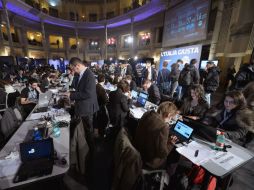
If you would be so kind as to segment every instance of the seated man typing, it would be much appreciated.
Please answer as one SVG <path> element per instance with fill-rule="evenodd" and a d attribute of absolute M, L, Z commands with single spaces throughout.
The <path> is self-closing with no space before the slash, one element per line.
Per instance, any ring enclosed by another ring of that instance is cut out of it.
<path fill-rule="evenodd" d="M 20 102 L 22 106 L 26 117 L 28 116 L 35 106 L 37 102 L 39 97 L 39 93 L 41 93 L 41 91 L 39 87 L 38 88 L 38 83 L 36 79 L 30 79 L 29 82 L 29 86 L 23 89 L 20 96 L 21 98 L 21 102 Z"/>
<path fill-rule="evenodd" d="M 140 153 L 144 164 L 153 169 L 157 169 L 161 167 L 166 163 L 167 157 L 173 148 L 178 138 L 174 136 L 169 136 L 169 124 L 172 118 L 174 118 L 177 113 L 177 107 L 173 103 L 169 102 L 163 102 L 158 108 L 157 112 L 153 111 L 146 112 L 142 117 L 136 130 L 136 133 L 134 139 L 134 144 L 137 149 Z"/>

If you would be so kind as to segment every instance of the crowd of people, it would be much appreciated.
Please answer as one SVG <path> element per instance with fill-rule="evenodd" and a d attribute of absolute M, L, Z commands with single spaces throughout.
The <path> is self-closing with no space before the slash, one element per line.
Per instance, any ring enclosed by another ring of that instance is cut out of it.
<path fill-rule="evenodd" d="M 158 105 L 157 111 L 147 111 L 142 117 L 135 128 L 132 140 L 134 146 L 140 153 L 145 166 L 155 169 L 166 167 L 170 168 L 171 160 L 167 158 L 173 153 L 174 145 L 178 140 L 176 136 L 169 134 L 170 122 L 178 115 L 185 116 L 224 131 L 226 137 L 247 148 L 249 143 L 253 142 L 254 132 L 254 103 L 254 59 L 250 63 L 243 66 L 235 75 L 230 76 L 231 84 L 229 89 L 224 95 L 223 99 L 216 105 L 211 98 L 218 89 L 220 85 L 220 70 L 212 61 L 208 62 L 204 72 L 200 72 L 197 67 L 197 60 L 193 59 L 188 63 L 183 63 L 182 59 L 171 65 L 171 70 L 168 69 L 168 62 L 164 61 L 161 70 L 157 71 L 153 64 L 149 61 L 146 62 L 145 67 L 126 62 L 122 64 L 104 64 L 101 68 L 98 66 L 90 67 L 88 61 L 83 61 L 75 57 L 69 61 L 69 65 L 65 73 L 62 74 L 48 66 L 29 71 L 20 70 L 16 73 L 1 73 L 2 78 L 0 82 L 1 94 L 8 94 L 12 102 L 9 106 L 14 106 L 18 102 L 23 109 L 25 117 L 32 111 L 38 99 L 39 94 L 47 91 L 50 86 L 55 86 L 60 82 L 65 84 L 66 90 L 64 96 L 75 102 L 72 117 L 81 119 L 85 127 L 86 138 L 90 151 L 94 150 L 94 142 L 96 138 L 104 138 L 106 135 L 106 130 L 110 124 L 116 129 L 125 128 L 130 128 L 129 123 L 131 117 L 129 113 L 133 103 L 131 93 L 132 89 L 139 92 L 144 92 L 148 94 L 148 101 Z M 16 91 L 12 85 L 18 82 L 27 85 L 20 93 Z M 117 89 L 110 92 L 104 88 L 110 84 Z M 75 90 L 68 91 L 70 88 Z"/>

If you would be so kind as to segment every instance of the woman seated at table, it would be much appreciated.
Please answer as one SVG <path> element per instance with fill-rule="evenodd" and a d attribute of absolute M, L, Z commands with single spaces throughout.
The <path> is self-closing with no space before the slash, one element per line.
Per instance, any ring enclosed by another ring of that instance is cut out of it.
<path fill-rule="evenodd" d="M 186 116 L 195 120 L 197 120 L 203 118 L 204 115 L 207 110 L 208 110 L 209 106 L 207 102 L 204 97 L 204 89 L 202 85 L 198 84 L 197 85 L 193 85 L 189 88 L 190 94 L 190 96 L 185 98 L 182 105 L 180 109 L 182 115 Z"/>
<path fill-rule="evenodd" d="M 169 134 L 170 128 L 169 124 L 174 117 L 176 116 L 177 112 L 177 107 L 171 102 L 162 102 L 158 108 L 157 112 L 153 111 L 149 111 L 144 114 L 140 120 L 138 125 L 134 139 L 134 145 L 141 155 L 141 157 L 145 165 L 153 169 L 157 169 L 165 166 L 169 153 L 172 151 L 177 140 L 176 136 L 170 136 Z"/>
<path fill-rule="evenodd" d="M 129 108 L 131 104 L 131 97 L 129 84 L 125 81 L 123 80 L 119 82 L 117 86 L 117 90 L 115 91 L 110 92 L 109 97 L 109 110 L 110 120 L 113 125 L 114 126 L 119 127 L 123 127 L 125 124 L 127 115 L 129 111 Z"/>
<path fill-rule="evenodd" d="M 252 128 L 252 121 L 251 123 L 252 117 L 246 117 L 244 113 L 247 111 L 247 107 L 245 98 L 243 94 L 241 92 L 237 91 L 232 91 L 226 93 L 222 103 L 218 104 L 216 107 L 212 108 L 206 113 L 204 118 L 202 121 L 206 124 L 216 127 L 225 131 L 225 137 L 239 144 L 241 139 L 245 138 L 249 128 Z"/>

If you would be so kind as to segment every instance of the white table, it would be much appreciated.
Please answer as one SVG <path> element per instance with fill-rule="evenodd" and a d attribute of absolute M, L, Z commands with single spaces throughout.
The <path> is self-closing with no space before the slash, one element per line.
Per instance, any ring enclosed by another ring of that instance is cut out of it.
<path fill-rule="evenodd" d="M 56 138 L 53 137 L 54 147 L 58 155 L 66 158 L 67 164 L 64 166 L 58 166 L 54 165 L 53 168 L 52 174 L 46 176 L 34 178 L 21 182 L 17 183 L 13 183 L 13 179 L 19 167 L 20 163 L 20 159 L 18 157 L 16 164 L 13 161 L 14 164 L 10 166 L 6 173 L 6 171 L 4 167 L 2 166 L 5 166 L 4 162 L 8 163 L 8 161 L 1 160 L 16 148 L 17 151 L 19 147 L 19 143 L 23 142 L 29 130 L 33 129 L 33 125 L 34 126 L 41 120 L 32 120 L 28 121 L 24 121 L 17 131 L 15 133 L 4 147 L 0 152 L 0 157 L 1 161 L 0 168 L 0 189 L 4 189 L 19 186 L 26 184 L 44 179 L 50 178 L 65 174 L 68 170 L 69 168 L 70 136 L 69 127 L 65 128 L 60 128 L 61 132 L 60 136 Z M 55 119 L 62 119 L 60 118 L 68 119 L 70 118 L 69 114 L 66 114 Z M 5 174 L 10 173 L 7 175 Z"/>

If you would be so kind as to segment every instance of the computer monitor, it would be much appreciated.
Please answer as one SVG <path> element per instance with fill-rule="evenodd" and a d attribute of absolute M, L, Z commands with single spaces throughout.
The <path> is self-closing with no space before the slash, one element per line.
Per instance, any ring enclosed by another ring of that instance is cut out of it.
<path fill-rule="evenodd" d="M 187 140 L 189 140 L 193 132 L 193 128 L 192 128 L 188 125 L 185 123 L 179 120 L 178 120 L 173 129 L 173 131 L 177 133 L 181 137 Z"/>
<path fill-rule="evenodd" d="M 48 138 L 48 139 L 38 141 L 34 141 L 23 143 L 20 144 L 20 151 L 21 161 L 24 162 L 31 160 L 39 159 L 43 158 L 47 158 L 49 159 L 53 158 L 54 152 L 53 140 L 52 138 Z"/>
<path fill-rule="evenodd" d="M 215 65 L 216 67 L 218 64 L 218 60 L 202 60 L 200 65 L 200 69 L 201 69 L 205 70 L 206 68 L 207 63 L 209 62 L 213 62 Z"/>
<path fill-rule="evenodd" d="M 134 90 L 131 91 L 131 96 L 133 99 L 137 99 L 138 97 L 138 92 Z"/>
<path fill-rule="evenodd" d="M 140 106 L 144 107 L 148 98 L 148 94 L 141 92 L 140 91 L 137 101 L 140 105 Z"/>
<path fill-rule="evenodd" d="M 195 120 L 192 119 L 187 117 L 183 117 L 183 121 L 193 128 L 194 130 L 194 135 L 195 135 L 201 138 L 210 142 L 216 142 L 217 132 L 217 128 L 215 127 L 209 126 L 199 121 Z"/>

